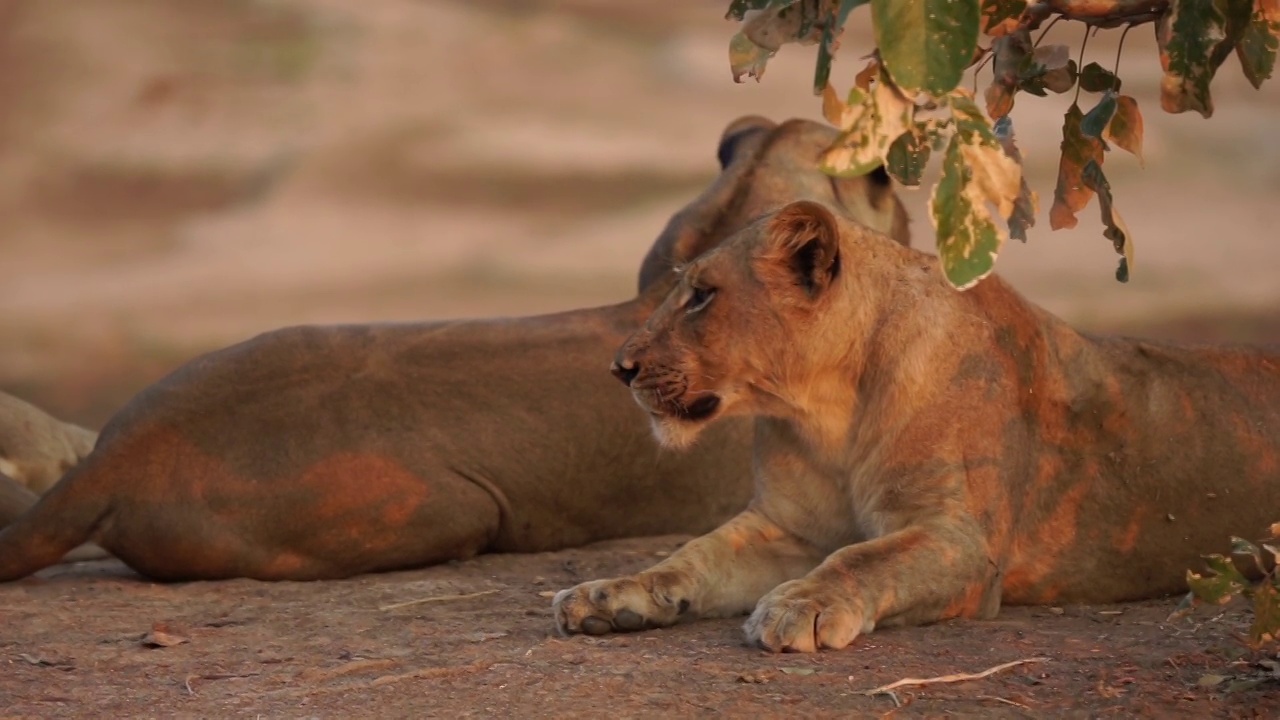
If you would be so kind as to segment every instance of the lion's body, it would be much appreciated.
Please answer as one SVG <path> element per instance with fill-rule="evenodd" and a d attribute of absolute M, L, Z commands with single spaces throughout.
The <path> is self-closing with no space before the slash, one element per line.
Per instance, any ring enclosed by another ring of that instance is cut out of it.
<path fill-rule="evenodd" d="M 691 264 L 680 285 L 619 353 L 616 370 L 653 415 L 656 431 L 672 444 L 688 444 L 718 416 L 756 416 L 755 495 L 748 510 L 636 577 L 587 583 L 557 596 L 557 622 L 564 631 L 602 632 L 665 625 L 690 617 L 752 613 L 746 628 L 750 639 L 776 651 L 842 647 L 876 626 L 995 615 L 1001 603 L 1112 602 L 1177 593 L 1203 553 L 1227 551 L 1230 535 L 1255 536 L 1280 517 L 1280 354 L 1249 348 L 1179 347 L 1129 339 L 1086 337 L 1024 299 L 997 277 L 961 294 L 947 286 L 933 258 L 894 244 L 812 203 L 798 202 Z"/>
<path fill-rule="evenodd" d="M 143 574 L 162 579 L 249 577 L 265 579 L 329 578 L 464 558 L 482 551 L 540 551 L 619 536 L 706 530 L 742 508 L 750 496 L 750 424 L 744 421 L 716 429 L 696 454 L 675 453 L 656 447 L 626 391 L 606 376 L 611 352 L 644 319 L 674 280 L 671 265 L 690 260 L 763 213 L 800 196 L 840 201 L 866 221 L 905 240 L 905 215 L 887 183 L 865 179 L 830 181 L 811 162 L 833 132 L 814 123 L 745 121 L 731 125 L 725 134 L 735 147 L 718 181 L 673 219 L 651 250 L 638 299 L 619 305 L 535 318 L 467 322 L 294 328 L 276 331 L 197 359 L 138 395 L 105 427 L 95 452 L 26 514 L 0 533 L 0 580 L 18 578 L 54 562 L 70 548 L 91 537 Z"/>

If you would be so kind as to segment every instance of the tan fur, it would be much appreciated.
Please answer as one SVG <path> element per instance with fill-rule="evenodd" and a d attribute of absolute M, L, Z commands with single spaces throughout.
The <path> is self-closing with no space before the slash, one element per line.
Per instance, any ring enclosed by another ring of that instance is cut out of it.
<path fill-rule="evenodd" d="M 1117 602 L 1185 591 L 1185 572 L 1200 565 L 1200 554 L 1228 551 L 1230 535 L 1255 537 L 1280 516 L 1280 354 L 1252 348 L 1180 347 L 1130 339 L 1085 337 L 1021 297 L 996 276 L 961 294 L 946 286 L 934 258 L 902 247 L 817 203 L 799 202 L 777 212 L 690 264 L 661 307 L 620 349 L 614 366 L 666 442 L 686 446 L 727 417 L 755 416 L 754 497 L 747 511 L 634 577 L 588 582 L 558 594 L 553 607 L 561 631 L 595 633 L 670 625 L 684 619 L 751 613 L 744 627 L 749 640 L 775 652 L 840 648 L 877 626 L 996 615 L 1001 603 Z"/>
<path fill-rule="evenodd" d="M 867 178 L 833 180 L 816 170 L 816 160 L 835 132 L 816 123 L 745 118 L 729 126 L 720 153 L 728 161 L 714 184 L 671 220 L 645 259 L 638 298 L 618 305 L 540 317 L 470 322 L 289 328 L 198 358 L 140 394 L 106 425 L 96 450 L 26 514 L 0 533 L 0 581 L 20 577 L 56 561 L 65 551 L 91 537 L 146 576 L 163 579 L 226 578 L 313 579 L 423 565 L 490 551 L 541 551 L 621 536 L 709 530 L 744 507 L 750 496 L 750 423 L 725 423 L 709 431 L 694 453 L 674 453 L 654 446 L 626 391 L 606 376 L 611 352 L 651 312 L 675 281 L 673 266 L 688 262 L 761 214 L 801 197 L 841 204 L 854 216 L 906 241 L 905 214 L 888 184 Z"/>
<path fill-rule="evenodd" d="M 76 464 L 92 450 L 97 434 L 85 428 L 58 420 L 36 407 L 11 395 L 0 393 L 0 472 L 25 486 L 34 493 L 43 493 L 57 481 L 68 469 Z"/>

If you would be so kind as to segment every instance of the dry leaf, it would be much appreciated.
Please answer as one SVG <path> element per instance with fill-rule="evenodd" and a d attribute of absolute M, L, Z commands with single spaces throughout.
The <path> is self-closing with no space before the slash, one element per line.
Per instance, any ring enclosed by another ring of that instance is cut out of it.
<path fill-rule="evenodd" d="M 1140 165 L 1144 165 L 1144 160 L 1142 152 L 1143 134 L 1143 119 L 1138 107 L 1136 99 L 1126 95 L 1119 95 L 1116 100 L 1117 104 L 1115 112 L 1103 133 L 1104 139 L 1135 155 L 1139 161 Z"/>
<path fill-rule="evenodd" d="M 151 631 L 142 638 L 141 642 L 144 646 L 156 648 L 166 648 L 186 643 L 190 641 L 188 638 L 172 630 L 165 623 L 156 623 L 153 627 Z"/>

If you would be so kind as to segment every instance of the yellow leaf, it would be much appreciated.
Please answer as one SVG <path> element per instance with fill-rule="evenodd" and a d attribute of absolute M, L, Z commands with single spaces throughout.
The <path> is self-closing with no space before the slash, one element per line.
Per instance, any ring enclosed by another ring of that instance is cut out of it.
<path fill-rule="evenodd" d="M 871 82 L 880 74 L 880 63 L 878 59 L 873 58 L 868 63 L 855 77 L 855 85 L 865 91 L 870 90 Z"/>
<path fill-rule="evenodd" d="M 966 192 L 973 191 L 975 197 L 982 201 L 994 203 L 998 207 L 1000 215 L 1007 218 L 1013 214 L 1015 202 L 1020 194 L 1022 175 L 1020 165 L 998 148 L 985 144 L 963 144 L 960 149 L 966 165 L 971 173 L 971 181 L 966 184 Z"/>
<path fill-rule="evenodd" d="M 833 125 L 846 131 L 863 122 L 866 115 L 874 113 L 875 108 L 868 102 L 867 96 L 856 89 L 850 93 L 848 102 L 842 101 L 829 83 L 824 89 L 822 97 L 823 116 Z"/>
<path fill-rule="evenodd" d="M 872 93 L 876 113 L 880 121 L 880 135 L 885 138 L 883 143 L 885 152 L 893 141 L 910 129 L 915 105 L 882 73 Z"/>
<path fill-rule="evenodd" d="M 824 153 L 821 159 L 821 167 L 824 172 L 840 176 L 861 175 L 882 164 L 891 145 L 911 127 L 915 107 L 882 72 L 869 95 L 856 87 L 850 92 L 850 104 L 837 108 L 838 98 L 831 98 L 830 105 L 824 91 L 824 114 L 844 131 Z"/>
<path fill-rule="evenodd" d="M 839 98 L 831 84 L 829 83 L 823 88 L 822 95 L 822 111 L 826 120 L 833 125 L 839 127 L 843 127 L 842 119 L 844 110 L 848 107 Z"/>

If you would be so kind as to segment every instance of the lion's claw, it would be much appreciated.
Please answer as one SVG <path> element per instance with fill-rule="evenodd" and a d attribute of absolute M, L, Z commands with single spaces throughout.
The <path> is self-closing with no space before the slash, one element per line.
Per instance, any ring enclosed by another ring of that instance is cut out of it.
<path fill-rule="evenodd" d="M 629 632 L 672 625 L 680 618 L 680 609 L 687 610 L 689 606 L 688 600 L 672 599 L 679 596 L 668 587 L 656 587 L 657 581 L 652 577 L 646 577 L 644 582 L 639 578 L 625 578 L 585 583 L 559 592 L 553 601 L 557 629 L 566 634 L 581 633 L 591 635 L 601 635 L 613 632 Z"/>
<path fill-rule="evenodd" d="M 793 581 L 780 586 L 760 600 L 744 627 L 748 639 L 761 648 L 775 652 L 815 652 L 820 649 L 838 649 L 848 646 L 859 634 L 870 631 L 872 627 L 856 603 L 821 588 L 810 588 L 802 581 Z"/>

